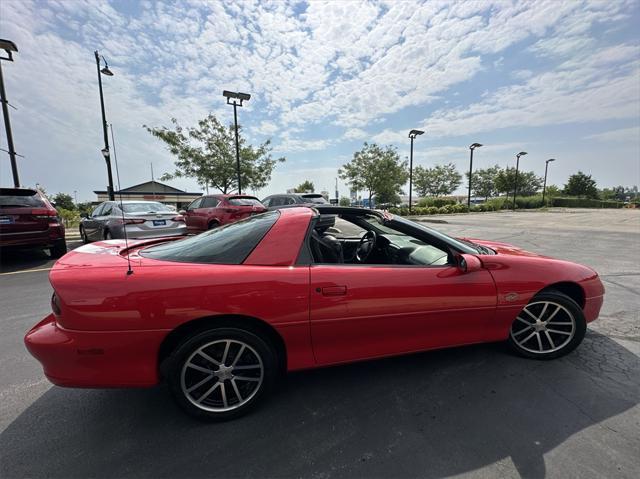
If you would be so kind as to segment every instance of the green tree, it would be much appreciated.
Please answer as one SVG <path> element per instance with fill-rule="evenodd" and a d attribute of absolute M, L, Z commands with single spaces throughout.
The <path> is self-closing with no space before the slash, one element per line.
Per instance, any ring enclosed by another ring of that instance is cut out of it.
<path fill-rule="evenodd" d="M 598 198 L 598 191 L 596 181 L 592 179 L 592 176 L 579 171 L 577 173 L 570 176 L 563 190 L 564 194 L 571 196 L 581 196 L 589 198 Z"/>
<path fill-rule="evenodd" d="M 233 126 L 226 127 L 220 123 L 214 115 L 211 114 L 198 122 L 197 126 L 184 128 L 180 126 L 175 118 L 171 119 L 173 128 L 143 126 L 147 131 L 165 143 L 169 151 L 176 156 L 174 172 L 163 175 L 161 179 L 166 180 L 178 177 L 193 177 L 201 187 L 212 186 L 225 194 L 238 189 L 237 181 L 235 147 L 235 135 Z M 250 189 L 257 190 L 267 186 L 277 162 L 285 162 L 284 158 L 273 159 L 270 153 L 272 149 L 269 140 L 255 148 L 247 143 L 240 130 L 240 175 L 244 191 Z"/>
<path fill-rule="evenodd" d="M 351 201 L 349 198 L 345 197 L 341 197 L 339 201 L 339 206 L 349 206 L 351 205 Z"/>
<path fill-rule="evenodd" d="M 388 198 L 403 192 L 402 187 L 406 182 L 408 178 L 407 161 L 401 161 L 397 150 L 391 146 L 381 147 L 374 143 L 370 144 L 365 142 L 362 149 L 354 154 L 353 159 L 339 170 L 339 176 L 348 182 L 353 189 L 367 191 L 370 205 L 373 196 Z"/>
<path fill-rule="evenodd" d="M 518 195 L 523 196 L 528 196 L 533 195 L 542 188 L 543 179 L 538 176 L 533 172 L 529 171 L 518 171 Z M 498 193 L 504 193 L 508 196 L 513 193 L 515 186 L 515 168 L 511 167 L 508 167 L 499 171 L 495 179 L 495 188 Z"/>
<path fill-rule="evenodd" d="M 314 192 L 315 190 L 314 183 L 309 180 L 305 180 L 305 181 L 296 187 L 295 190 L 296 193 L 303 193 Z"/>
<path fill-rule="evenodd" d="M 496 165 L 485 169 L 479 169 L 473 172 L 472 182 L 471 187 L 473 196 L 482 197 L 486 200 L 490 197 L 495 196 L 497 193 L 495 182 L 497 175 L 501 171 L 500 166 Z M 468 171 L 465 175 L 468 183 L 469 177 Z"/>
<path fill-rule="evenodd" d="M 81 203 L 78 203 L 77 207 L 79 215 L 90 215 L 93 210 L 96 207 L 90 202 L 85 202 Z"/>
<path fill-rule="evenodd" d="M 413 184 L 416 191 L 420 196 L 443 196 L 451 194 L 462 182 L 462 176 L 457 170 L 453 163 L 449 163 L 445 165 L 437 165 L 431 168 L 424 168 L 418 165 L 414 170 L 414 175 Z"/>
<path fill-rule="evenodd" d="M 560 195 L 561 194 L 561 190 L 558 186 L 554 185 L 547 185 L 546 187 L 546 191 L 545 196 L 551 198 L 556 197 Z"/>
<path fill-rule="evenodd" d="M 64 193 L 58 193 L 52 197 L 51 201 L 56 204 L 56 208 L 60 207 L 66 210 L 76 211 L 76 206 L 71 195 Z"/>

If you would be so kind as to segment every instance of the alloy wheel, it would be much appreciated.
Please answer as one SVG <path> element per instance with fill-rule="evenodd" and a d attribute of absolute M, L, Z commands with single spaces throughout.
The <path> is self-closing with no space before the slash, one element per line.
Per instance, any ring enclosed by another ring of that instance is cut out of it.
<path fill-rule="evenodd" d="M 264 378 L 264 367 L 262 359 L 253 347 L 242 341 L 234 339 L 223 339 L 207 343 L 200 347 L 191 354 L 184 363 L 181 370 L 180 385 L 184 396 L 195 406 L 203 410 L 211 412 L 227 412 L 238 408 L 250 402 L 260 389 Z"/>
<path fill-rule="evenodd" d="M 570 343 L 576 333 L 576 321 L 572 313 L 565 307 L 553 301 L 533 301 L 526 306 L 512 324 L 510 335 L 513 342 L 520 348 L 530 353 L 539 355 L 553 353 L 562 349 Z"/>

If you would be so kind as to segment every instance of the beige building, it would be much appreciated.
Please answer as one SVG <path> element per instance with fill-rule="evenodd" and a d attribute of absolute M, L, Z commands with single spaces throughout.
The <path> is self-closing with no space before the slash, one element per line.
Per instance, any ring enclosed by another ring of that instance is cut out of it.
<path fill-rule="evenodd" d="M 187 192 L 156 181 L 150 181 L 133 186 L 114 192 L 116 200 L 120 200 L 120 195 L 123 201 L 128 200 L 137 200 L 156 201 L 176 207 L 177 210 L 184 209 L 190 203 L 204 194 L 201 192 Z M 108 194 L 106 190 L 104 191 L 93 191 L 97 196 L 97 204 L 108 200 Z"/>

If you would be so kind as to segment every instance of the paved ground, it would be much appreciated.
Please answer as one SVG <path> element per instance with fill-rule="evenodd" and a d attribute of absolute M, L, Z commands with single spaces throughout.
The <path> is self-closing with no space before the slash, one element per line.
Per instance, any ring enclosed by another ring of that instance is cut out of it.
<path fill-rule="evenodd" d="M 550 362 L 529 361 L 509 355 L 501 345 L 475 346 L 294 374 L 266 408 L 235 422 L 208 425 L 192 421 L 175 408 L 163 386 L 149 390 L 67 390 L 50 386 L 20 343 L 24 331 L 48 312 L 50 292 L 46 271 L 0 275 L 0 477 L 319 477 L 463 477 L 640 478 L 640 249 L 640 211 L 576 211 L 572 212 L 475 214 L 446 217 L 448 224 L 432 225 L 448 233 L 502 240 L 540 252 L 593 265 L 601 274 L 608 292 L 600 321 L 593 323 L 581 348 L 564 359 Z M 35 259 L 3 258 L 0 267 L 5 272 L 47 268 L 51 264 L 44 255 Z"/>

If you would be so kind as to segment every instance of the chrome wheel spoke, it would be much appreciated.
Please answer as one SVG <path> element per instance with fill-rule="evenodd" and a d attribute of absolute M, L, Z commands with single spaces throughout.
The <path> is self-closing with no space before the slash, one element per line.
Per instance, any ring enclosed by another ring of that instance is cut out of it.
<path fill-rule="evenodd" d="M 546 321 L 547 323 L 551 321 L 562 308 L 558 305 L 556 305 L 556 310 L 548 317 Z"/>
<path fill-rule="evenodd" d="M 530 324 L 529 326 L 526 327 L 513 334 L 514 337 L 522 334 L 533 328 Z"/>
<path fill-rule="evenodd" d="M 187 389 L 187 392 L 191 392 L 195 390 L 207 382 L 211 380 L 214 376 L 215 375 L 211 374 L 209 375 L 197 383 Z"/>
<path fill-rule="evenodd" d="M 195 401 L 198 403 L 200 403 L 210 395 L 216 388 L 220 386 L 220 384 L 222 383 L 218 382 L 215 384 L 210 388 L 202 395 Z"/>
<path fill-rule="evenodd" d="M 261 365 L 257 364 L 253 365 L 248 365 L 234 366 L 233 369 L 236 370 L 245 370 L 261 368 Z"/>
<path fill-rule="evenodd" d="M 226 364 L 226 362 L 230 346 L 231 341 L 227 341 L 225 347 L 221 362 L 223 363 L 221 364 Z"/>
<path fill-rule="evenodd" d="M 515 319 L 517 320 L 527 325 L 527 326 L 531 326 L 532 323 L 531 322 L 524 319 L 519 316 Z"/>
<path fill-rule="evenodd" d="M 554 342 L 550 334 L 549 335 L 549 331 L 545 330 L 545 335 L 550 344 L 552 349 L 553 349 L 556 347 Z"/>
<path fill-rule="evenodd" d="M 222 363 L 216 360 L 202 351 L 200 349 L 198 352 L 199 355 L 208 361 L 218 366 L 220 366 Z"/>
<path fill-rule="evenodd" d="M 531 338 L 535 335 L 536 335 L 536 331 L 533 331 L 532 333 L 527 336 L 524 340 L 520 341 L 521 344 L 525 343 Z"/>
<path fill-rule="evenodd" d="M 213 372 L 210 369 L 202 367 L 192 363 L 188 363 L 186 367 L 190 368 L 209 374 Z"/>
<path fill-rule="evenodd" d="M 240 402 L 244 401 L 240 393 L 237 385 L 235 381 L 235 379 L 231 379 L 231 383 L 237 398 L 239 401 Z"/>
<path fill-rule="evenodd" d="M 261 378 L 257 378 L 240 376 L 234 376 L 234 379 L 237 381 L 241 381 L 256 382 L 261 381 Z"/>
<path fill-rule="evenodd" d="M 539 351 L 543 352 L 543 347 L 541 337 L 539 332 L 536 332 L 536 337 L 539 349 Z"/>
<path fill-rule="evenodd" d="M 574 333 L 570 332 L 563 331 L 547 328 L 547 331 L 553 333 L 569 336 L 573 334 Z"/>
<path fill-rule="evenodd" d="M 226 388 L 224 382 L 220 382 L 219 384 L 221 385 L 221 393 L 223 404 L 225 408 L 228 408 L 228 402 L 226 392 Z"/>
<path fill-rule="evenodd" d="M 244 351 L 246 348 L 247 347 L 243 344 L 240 349 L 238 353 L 236 355 L 232 364 L 230 365 L 233 367 L 235 367 L 239 359 L 242 355 Z"/>
<path fill-rule="evenodd" d="M 535 322 L 535 320 L 540 319 L 536 316 L 525 307 L 525 309 L 523 311 L 533 318 Z"/>

